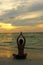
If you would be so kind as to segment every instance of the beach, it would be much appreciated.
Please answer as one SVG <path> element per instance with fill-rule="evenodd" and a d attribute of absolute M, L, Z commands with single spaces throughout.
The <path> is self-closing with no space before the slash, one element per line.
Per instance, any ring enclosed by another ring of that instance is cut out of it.
<path fill-rule="evenodd" d="M 6 35 L 4 34 L 1 35 L 0 33 L 1 38 L 0 36 L 0 65 L 43 65 L 43 34 L 41 33 L 25 33 L 22 35 L 24 35 L 26 39 L 26 43 L 25 47 L 27 48 L 24 48 L 24 53 L 27 53 L 27 58 L 23 60 L 15 60 L 17 59 L 13 58 L 13 54 L 17 54 L 18 53 L 17 44 L 16 40 L 19 34 L 15 33 L 17 34 L 13 33 L 15 34 L 9 34 L 11 35 L 7 34 Z"/>
<path fill-rule="evenodd" d="M 43 65 L 43 0 L 0 0 L 0 65 Z"/>
<path fill-rule="evenodd" d="M 34 59 L 30 60 L 28 59 L 24 60 L 20 60 L 10 59 L 0 59 L 0 65 L 43 65 L 43 59 Z"/>
<path fill-rule="evenodd" d="M 24 59 L 21 60 L 13 58 L 12 54 L 14 53 L 10 54 L 12 53 L 10 52 L 9 56 L 6 55 L 5 57 L 5 55 L 1 57 L 0 58 L 0 65 L 43 65 L 43 50 L 33 50 L 29 49 L 31 50 L 25 50 L 25 53 L 27 53 L 27 58 L 23 60 Z M 5 52 L 4 52 L 5 54 L 7 53 Z M 17 52 L 13 52 L 15 53 Z"/>

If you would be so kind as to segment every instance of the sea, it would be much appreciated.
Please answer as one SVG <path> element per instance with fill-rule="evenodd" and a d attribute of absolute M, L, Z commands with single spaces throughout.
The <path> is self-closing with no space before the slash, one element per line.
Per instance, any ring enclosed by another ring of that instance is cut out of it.
<path fill-rule="evenodd" d="M 20 34 L 19 32 L 17 33 L 0 33 L 0 65 L 18 65 L 16 64 L 20 65 L 24 64 L 25 65 L 43 65 L 43 32 L 23 32 L 23 36 L 25 37 L 26 41 L 25 48 L 24 49 L 24 53 L 27 53 L 27 57 L 26 60 L 17 60 L 13 58 L 13 54 L 18 54 L 17 41 L 17 39 Z"/>

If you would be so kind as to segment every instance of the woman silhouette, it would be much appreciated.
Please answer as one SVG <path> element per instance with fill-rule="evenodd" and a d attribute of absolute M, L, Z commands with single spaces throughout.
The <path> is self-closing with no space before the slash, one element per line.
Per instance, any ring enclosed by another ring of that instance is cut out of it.
<path fill-rule="evenodd" d="M 17 39 L 17 43 L 18 49 L 18 54 L 16 55 L 17 54 L 13 54 L 14 58 L 19 59 L 25 59 L 27 54 L 24 54 L 24 47 L 26 42 L 25 38 L 22 33 L 23 32 L 21 32 Z"/>
<path fill-rule="evenodd" d="M 17 39 L 18 51 L 18 55 L 20 55 L 20 56 L 24 54 L 24 47 L 26 42 L 25 38 L 22 33 L 23 32 L 21 32 Z M 19 37 L 23 36 L 22 37 L 22 38 Z"/>

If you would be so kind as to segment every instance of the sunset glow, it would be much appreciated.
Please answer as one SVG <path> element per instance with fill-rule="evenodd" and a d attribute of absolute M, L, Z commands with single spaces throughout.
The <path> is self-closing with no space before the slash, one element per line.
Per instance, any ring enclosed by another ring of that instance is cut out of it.
<path fill-rule="evenodd" d="M 0 23 L 0 28 L 1 32 L 10 32 L 8 31 L 13 32 L 11 31 L 15 32 L 19 32 L 23 31 L 24 32 L 29 32 L 27 31 L 31 32 L 35 31 L 38 32 L 36 31 L 40 32 L 38 31 L 42 32 L 43 30 L 43 24 L 39 24 L 34 26 L 13 26 L 12 24 L 6 23 Z"/>
<path fill-rule="evenodd" d="M 16 28 L 18 27 L 14 26 L 11 24 L 4 23 L 0 23 L 0 27 L 4 29 L 9 30 Z"/>
<path fill-rule="evenodd" d="M 43 32 L 43 0 L 38 1 L 40 0 L 2 0 L 4 1 L 0 0 L 0 32 L 22 32 L 20 31 L 25 32 Z"/>

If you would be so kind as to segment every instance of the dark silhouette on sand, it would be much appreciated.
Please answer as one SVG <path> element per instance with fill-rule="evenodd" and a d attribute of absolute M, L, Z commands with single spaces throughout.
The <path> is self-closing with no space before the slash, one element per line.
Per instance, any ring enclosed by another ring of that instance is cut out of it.
<path fill-rule="evenodd" d="M 18 55 L 23 55 L 24 53 L 24 47 L 26 42 L 25 38 L 22 33 L 23 32 L 21 32 L 17 39 L 18 51 Z M 23 36 L 22 37 L 22 38 L 19 37 Z"/>
<path fill-rule="evenodd" d="M 14 55 L 16 59 L 25 59 L 26 58 L 26 54 L 24 54 L 24 49 L 26 41 L 25 37 L 23 36 L 22 32 L 21 32 L 17 39 L 17 43 L 18 49 L 18 55 Z"/>

